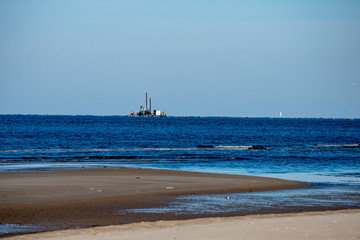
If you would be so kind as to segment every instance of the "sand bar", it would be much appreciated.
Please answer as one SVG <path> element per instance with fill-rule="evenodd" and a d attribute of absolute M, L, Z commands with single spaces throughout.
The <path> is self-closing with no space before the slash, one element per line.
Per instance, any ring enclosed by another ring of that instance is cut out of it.
<path fill-rule="evenodd" d="M 14 223 L 19 224 L 36 224 L 51 225 L 57 229 L 131 223 L 145 221 L 168 220 L 178 220 L 178 216 L 170 215 L 132 214 L 120 215 L 116 212 L 123 209 L 153 207 L 169 200 L 172 196 L 188 194 L 225 193 L 289 189 L 301 188 L 306 185 L 298 182 L 269 178 L 202 173 L 176 171 L 122 168 L 124 169 L 90 169 L 55 171 L 23 172 L 10 172 L 0 173 L 0 222 L 8 224 Z M 198 216 L 188 217 L 193 218 Z"/>

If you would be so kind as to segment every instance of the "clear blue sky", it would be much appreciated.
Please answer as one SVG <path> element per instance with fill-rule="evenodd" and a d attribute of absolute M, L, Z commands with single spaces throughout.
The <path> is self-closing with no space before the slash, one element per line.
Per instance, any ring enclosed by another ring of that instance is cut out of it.
<path fill-rule="evenodd" d="M 360 117 L 360 0 L 300 0 L 291 1 L 279 0 L 270 1 L 206 0 L 112 0 L 0 0 L 0 114 L 69 114 L 124 115 L 144 104 L 146 90 L 152 98 L 153 108 L 163 109 L 170 115 L 241 116 L 273 116 L 281 111 L 285 117 Z"/>

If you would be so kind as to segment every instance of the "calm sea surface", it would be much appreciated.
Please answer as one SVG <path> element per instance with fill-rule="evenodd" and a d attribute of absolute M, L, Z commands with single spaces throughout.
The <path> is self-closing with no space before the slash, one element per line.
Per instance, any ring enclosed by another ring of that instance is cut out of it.
<path fill-rule="evenodd" d="M 240 118 L 202 118 L 198 117 L 182 118 L 173 117 L 159 118 L 150 118 L 111 116 L 49 116 L 27 115 L 0 115 L 0 171 L 30 171 L 64 169 L 110 167 L 121 167 L 152 168 L 249 175 L 272 177 L 301 181 L 311 184 L 311 188 L 302 190 L 282 191 L 259 193 L 233 194 L 229 201 L 224 201 L 225 196 L 219 195 L 191 196 L 179 197 L 178 201 L 160 209 L 136 209 L 130 211 L 147 212 L 165 212 L 202 213 L 206 212 L 269 209 L 280 207 L 305 208 L 319 207 L 332 208 L 360 208 L 360 120 L 332 119 Z"/>

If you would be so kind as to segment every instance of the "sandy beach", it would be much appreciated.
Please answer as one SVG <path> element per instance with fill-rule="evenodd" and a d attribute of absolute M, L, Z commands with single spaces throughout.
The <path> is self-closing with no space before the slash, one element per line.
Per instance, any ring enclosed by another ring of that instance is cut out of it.
<path fill-rule="evenodd" d="M 148 221 L 189 219 L 206 216 L 166 214 L 143 214 L 139 213 L 119 214 L 117 212 L 124 209 L 140 208 L 161 206 L 177 195 L 192 194 L 244 192 L 302 188 L 305 184 L 291 181 L 269 178 L 189 172 L 160 170 L 138 169 L 125 169 L 90 169 L 55 171 L 21 172 L 8 172 L 0 173 L 0 219 L 2 224 L 39 224 L 49 230 L 53 230 L 83 227 L 114 225 Z"/>
<path fill-rule="evenodd" d="M 150 223 L 149 222 L 130 224 L 119 226 L 114 226 L 100 227 L 84 229 L 59 231 L 42 233 L 19 236 L 8 239 L 22 239 L 26 240 L 39 239 L 50 239 L 55 240 L 66 239 L 70 240 L 89 239 L 87 240 L 96 239 L 110 240 L 114 239 L 131 240 L 139 239 L 156 240 L 174 239 L 178 240 L 185 239 L 220 239 L 224 240 L 237 239 L 245 239 L 249 240 L 264 239 L 276 240 L 301 239 L 326 240 L 351 240 L 360 238 L 360 210 L 338 210 L 340 211 L 297 213 L 297 214 L 265 215 L 225 218 L 210 218 L 179 221 L 162 221 Z"/>
<path fill-rule="evenodd" d="M 270 178 L 202 173 L 176 171 L 123 168 L 125 169 L 90 169 L 55 171 L 23 172 L 16 172 L 0 173 L 0 214 L 1 224 L 13 224 L 42 226 L 44 232 L 11 236 L 11 234 L 3 235 L 15 239 L 147 239 L 286 239 L 360 239 L 360 210 L 346 210 L 297 213 L 256 215 L 232 217 L 223 217 L 216 215 L 208 217 L 200 214 L 196 215 L 168 214 L 144 214 L 138 213 L 118 214 L 119 210 L 160 206 L 171 200 L 173 196 L 191 194 L 226 193 L 304 188 L 305 184 L 297 182 Z"/>

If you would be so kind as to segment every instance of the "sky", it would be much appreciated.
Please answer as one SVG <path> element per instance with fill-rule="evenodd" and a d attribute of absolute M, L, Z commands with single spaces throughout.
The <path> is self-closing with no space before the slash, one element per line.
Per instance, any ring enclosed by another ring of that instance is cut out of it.
<path fill-rule="evenodd" d="M 138 110 L 140 105 L 145 105 L 145 93 L 152 97 L 152 109 L 160 109 L 173 116 L 197 116 L 276 117 L 281 111 L 283 117 L 331 117 L 360 118 L 360 0 L 275 0 L 271 1 L 259 0 L 104 0 L 0 0 L 0 114 L 125 115 Z"/>

